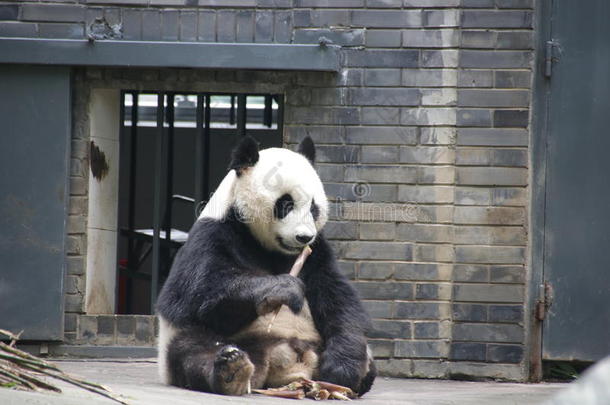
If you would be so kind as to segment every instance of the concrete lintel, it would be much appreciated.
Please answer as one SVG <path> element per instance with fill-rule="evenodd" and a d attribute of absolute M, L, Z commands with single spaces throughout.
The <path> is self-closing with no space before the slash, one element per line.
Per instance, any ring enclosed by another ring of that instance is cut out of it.
<path fill-rule="evenodd" d="M 213 43 L 145 41 L 123 41 L 105 40 L 99 41 L 51 39 L 0 38 L 0 63 L 18 63 L 27 64 L 134 67 L 172 67 L 222 69 L 248 69 L 314 71 L 339 71 L 339 47 L 299 44 L 267 44 Z"/>

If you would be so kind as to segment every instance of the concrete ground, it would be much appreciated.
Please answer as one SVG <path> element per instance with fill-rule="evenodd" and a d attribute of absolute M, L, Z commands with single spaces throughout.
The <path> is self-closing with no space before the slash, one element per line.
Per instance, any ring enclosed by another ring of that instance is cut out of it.
<path fill-rule="evenodd" d="M 373 390 L 357 401 L 358 405 L 479 405 L 539 404 L 547 400 L 558 390 L 567 385 L 554 383 L 530 384 L 433 380 L 377 378 Z M 153 360 L 66 360 L 54 361 L 66 372 L 105 385 L 123 396 L 129 404 L 156 405 L 167 404 L 176 405 L 199 404 L 213 405 L 232 404 L 262 404 L 273 405 L 295 400 L 278 399 L 257 395 L 242 397 L 229 397 L 196 392 L 165 386 L 158 382 L 156 364 Z M 0 404 L 5 405 L 29 404 L 44 405 L 77 405 L 88 404 L 99 405 L 117 403 L 66 384 L 61 384 L 64 394 L 46 394 L 0 389 Z M 309 398 L 299 401 L 305 404 L 310 403 Z"/>

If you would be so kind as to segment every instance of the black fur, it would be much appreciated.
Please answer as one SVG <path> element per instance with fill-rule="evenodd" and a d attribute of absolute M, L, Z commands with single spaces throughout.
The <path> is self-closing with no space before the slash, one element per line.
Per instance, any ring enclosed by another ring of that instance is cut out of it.
<path fill-rule="evenodd" d="M 228 170 L 235 169 L 238 175 L 240 175 L 244 169 L 254 166 L 258 161 L 259 157 L 258 148 L 258 144 L 255 139 L 250 136 L 244 137 L 232 151 L 231 161 Z"/>
<path fill-rule="evenodd" d="M 294 207 L 294 200 L 290 194 L 283 194 L 276 202 L 274 208 L 274 216 L 278 219 L 282 219 L 286 217 Z"/>
<path fill-rule="evenodd" d="M 309 160 L 312 165 L 315 163 L 316 153 L 314 144 L 312 140 L 308 135 L 298 144 L 297 152 L 305 156 Z"/>
<path fill-rule="evenodd" d="M 365 332 L 370 322 L 354 290 L 347 280 L 338 270 L 330 247 L 322 234 L 318 235 L 312 246 L 313 252 L 307 260 L 298 278 L 291 277 L 288 273 L 296 257 L 269 251 L 262 247 L 232 208 L 224 221 L 202 220 L 195 223 L 185 244 L 177 254 L 171 271 L 158 299 L 157 310 L 160 315 L 183 331 L 174 338 L 168 349 L 170 373 L 174 376 L 171 383 L 175 385 L 200 390 L 215 392 L 213 363 L 222 347 L 229 342 L 228 338 L 252 321 L 266 308 L 265 301 L 274 300 L 273 304 L 286 304 L 295 312 L 303 306 L 303 297 L 307 298 L 315 325 L 322 338 L 320 353 L 320 379 L 347 386 L 362 394 L 370 389 L 375 373 L 366 375 L 367 360 Z M 260 356 L 256 352 L 262 343 L 246 345 L 245 341 L 240 347 L 248 353 L 255 366 Z"/>

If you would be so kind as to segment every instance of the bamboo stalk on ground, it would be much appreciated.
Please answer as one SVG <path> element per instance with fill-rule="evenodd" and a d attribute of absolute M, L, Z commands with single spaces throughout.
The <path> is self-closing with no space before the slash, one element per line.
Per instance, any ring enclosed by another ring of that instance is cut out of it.
<path fill-rule="evenodd" d="M 14 347 L 21 333 L 17 334 L 1 329 L 0 330 L 0 335 L 5 335 L 12 341 L 8 344 L 0 341 L 0 387 L 21 389 L 33 391 L 45 390 L 57 392 L 62 392 L 61 389 L 49 382 L 41 379 L 42 375 L 63 381 L 115 401 L 119 403 L 127 405 L 125 401 L 105 387 L 99 384 L 84 380 L 70 375 L 60 370 L 57 366 L 53 364 Z"/>

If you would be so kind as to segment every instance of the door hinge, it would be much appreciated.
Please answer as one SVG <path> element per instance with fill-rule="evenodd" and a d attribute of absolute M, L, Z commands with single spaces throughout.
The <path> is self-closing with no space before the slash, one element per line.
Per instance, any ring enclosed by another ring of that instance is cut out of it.
<path fill-rule="evenodd" d="M 544 73 L 545 77 L 550 78 L 552 75 L 553 63 L 559 61 L 557 53 L 554 49 L 557 49 L 559 45 L 557 41 L 553 40 L 548 40 L 545 45 L 545 58 Z"/>
<path fill-rule="evenodd" d="M 543 321 L 545 318 L 549 308 L 552 304 L 553 298 L 553 290 L 551 285 L 547 282 L 540 285 L 539 298 L 536 303 L 535 316 L 538 321 Z"/>

